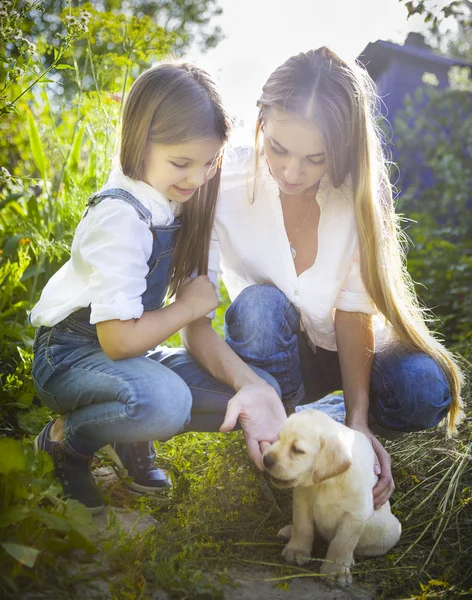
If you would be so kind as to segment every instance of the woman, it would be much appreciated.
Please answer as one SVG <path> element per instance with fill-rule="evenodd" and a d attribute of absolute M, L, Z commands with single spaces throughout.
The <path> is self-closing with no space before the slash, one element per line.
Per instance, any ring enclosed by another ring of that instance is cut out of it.
<path fill-rule="evenodd" d="M 382 505 L 394 490 L 389 456 L 374 434 L 395 437 L 404 432 L 433 427 L 447 416 L 449 432 L 453 432 L 461 414 L 461 373 L 453 357 L 428 330 L 404 267 L 398 224 L 374 113 L 375 95 L 365 70 L 350 66 L 325 47 L 291 57 L 268 78 L 260 98 L 255 152 L 237 151 L 224 168 L 209 265 L 216 269 L 220 250 L 223 279 L 233 302 L 226 314 L 227 346 L 213 331 L 206 317 L 189 324 L 183 331 L 183 342 L 199 363 L 215 377 L 233 387 L 244 369 L 235 354 L 246 364 L 266 370 L 279 384 L 284 407 L 290 412 L 299 404 L 309 403 L 334 390 L 344 389 L 346 424 L 365 433 L 371 441 L 378 459 L 379 482 L 374 490 L 375 507 Z M 228 430 L 239 416 L 252 458 L 260 464 L 257 442 L 261 450 L 276 437 L 276 425 L 284 420 L 275 394 L 267 393 L 261 399 L 248 388 L 247 393 L 231 400 L 222 430 Z"/>

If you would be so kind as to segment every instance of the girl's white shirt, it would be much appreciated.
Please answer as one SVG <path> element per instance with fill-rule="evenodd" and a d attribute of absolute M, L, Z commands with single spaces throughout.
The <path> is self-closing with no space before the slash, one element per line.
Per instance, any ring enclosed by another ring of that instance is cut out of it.
<path fill-rule="evenodd" d="M 361 277 L 358 249 L 358 241 L 351 183 L 347 181 L 337 189 L 332 185 L 327 174 L 322 178 L 316 198 L 321 212 L 318 233 L 318 252 L 315 262 L 308 270 L 297 276 L 285 229 L 278 185 L 271 175 L 264 157 L 260 157 L 255 201 L 251 203 L 254 180 L 254 153 L 248 148 L 236 148 L 226 152 L 211 248 L 210 262 L 213 269 L 220 263 L 223 281 L 233 301 L 244 288 L 256 284 L 270 284 L 280 289 L 297 309 L 301 318 L 301 325 L 312 345 L 336 351 L 334 320 L 335 309 L 352 312 L 375 314 L 376 310 L 367 293 Z M 221 255 L 218 261 L 217 251 Z"/>
<path fill-rule="evenodd" d="M 33 326 L 53 326 L 78 309 L 91 305 L 91 323 L 115 319 L 124 320 L 141 317 L 143 313 L 142 295 L 146 289 L 147 263 L 152 253 L 153 237 L 148 224 L 139 218 L 137 211 L 129 204 L 117 198 L 105 198 L 88 212 L 77 227 L 71 249 L 71 257 L 47 283 L 38 302 L 31 311 L 30 320 Z M 120 169 L 114 169 L 101 191 L 114 188 L 125 189 L 151 212 L 151 226 L 167 226 L 172 224 L 180 208 L 180 204 L 170 201 L 151 186 L 142 181 L 136 181 L 124 175 Z"/>

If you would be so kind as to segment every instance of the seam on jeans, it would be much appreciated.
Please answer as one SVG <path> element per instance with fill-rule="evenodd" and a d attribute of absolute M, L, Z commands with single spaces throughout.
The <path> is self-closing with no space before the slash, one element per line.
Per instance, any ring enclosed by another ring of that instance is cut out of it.
<path fill-rule="evenodd" d="M 388 396 L 383 398 L 388 404 L 392 404 L 396 400 L 398 403 L 398 398 L 392 389 L 389 381 L 380 367 L 374 365 L 373 368 L 380 378 L 382 383 L 383 389 L 388 392 Z M 374 406 L 376 407 L 380 397 L 378 395 L 374 395 Z"/>
<path fill-rule="evenodd" d="M 297 390 L 293 393 L 292 398 L 285 400 L 282 396 L 282 403 L 287 406 L 293 409 L 301 402 L 299 400 L 295 406 L 292 403 L 293 399 L 297 397 L 301 389 L 303 389 L 303 399 L 305 396 L 303 379 L 301 370 L 300 357 L 299 360 L 299 369 L 300 373 L 301 383 Z M 296 312 L 298 313 L 295 307 L 285 295 L 286 302 L 287 304 L 283 316 L 288 325 L 288 319 L 286 318 L 286 314 L 290 307 L 293 307 Z M 289 356 L 290 364 L 290 372 L 293 373 L 294 371 L 294 357 L 292 352 L 288 352 Z M 292 329 L 292 335 L 294 335 L 296 339 L 296 346 L 299 356 L 300 354 L 300 350 L 299 346 L 298 337 L 296 333 Z M 300 324 L 300 319 L 298 320 L 299 324 Z"/>
<path fill-rule="evenodd" d="M 187 385 L 191 391 L 192 389 L 206 392 L 211 393 L 218 393 L 222 394 L 231 398 L 232 397 L 238 392 L 234 391 L 234 394 L 230 394 L 226 392 L 220 391 L 216 389 L 212 389 L 195 386 L 192 386 L 188 384 Z"/>
<path fill-rule="evenodd" d="M 75 429 L 72 433 L 69 423 L 67 425 L 67 417 L 64 424 L 64 438 L 63 442 L 66 443 L 68 448 L 73 448 L 68 438 L 74 437 L 74 435 L 80 435 L 80 428 L 84 426 L 89 425 L 92 423 L 96 423 L 98 421 L 95 419 L 86 421 L 82 421 Z M 127 405 L 122 405 L 123 409 L 119 413 L 109 417 L 110 418 L 101 418 L 99 423 L 107 423 L 113 420 L 122 420 L 125 418 L 129 418 L 129 415 L 127 415 L 125 407 Z M 79 456 L 83 456 L 78 453 L 76 452 Z"/>
<path fill-rule="evenodd" d="M 100 373 L 100 376 L 108 378 L 114 381 L 118 381 L 123 383 L 123 387 L 129 391 L 131 389 L 124 378 L 122 378 L 106 373 Z M 89 370 L 78 367 L 71 366 L 67 371 L 73 371 L 74 373 L 79 372 L 86 374 L 90 374 L 94 370 Z M 95 404 L 104 404 L 101 402 L 97 403 L 93 403 L 86 406 L 80 406 L 74 410 L 78 410 L 81 408 L 85 408 L 89 406 L 93 406 Z M 66 431 L 67 416 L 64 425 L 64 430 Z M 93 420 L 89 421 L 86 421 L 87 424 L 93 422 Z M 127 406 L 124 403 L 119 403 L 123 406 Z M 76 411 L 70 411 L 66 414 L 68 415 L 72 412 Z M 65 410 L 62 407 L 61 410 Z"/>
<path fill-rule="evenodd" d="M 53 372 L 56 367 L 53 362 L 51 357 L 50 348 L 51 338 L 53 329 L 51 328 L 47 335 L 45 347 L 45 358 L 49 367 L 53 370 Z"/>

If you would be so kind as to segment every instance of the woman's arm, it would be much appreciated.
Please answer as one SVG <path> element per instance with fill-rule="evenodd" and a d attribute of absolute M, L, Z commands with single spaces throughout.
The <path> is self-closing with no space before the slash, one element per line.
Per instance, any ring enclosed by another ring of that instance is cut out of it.
<path fill-rule="evenodd" d="M 224 422 L 221 427 L 220 431 L 230 431 L 235 426 L 238 419 L 242 427 L 249 456 L 258 467 L 263 471 L 262 454 L 266 447 L 276 440 L 281 426 L 286 419 L 285 409 L 274 388 L 257 375 L 227 344 L 212 327 L 210 319 L 204 317 L 187 325 L 181 332 L 181 337 L 185 347 L 203 367 L 214 377 L 230 386 L 237 392 L 229 402 Z"/>
<path fill-rule="evenodd" d="M 97 333 L 100 344 L 105 353 L 114 360 L 124 359 L 139 356 L 163 342 L 190 322 L 201 317 L 218 307 L 218 300 L 215 288 L 207 276 L 200 276 L 192 280 L 188 280 L 181 288 L 175 302 L 163 308 L 146 312 L 138 319 L 132 319 L 123 321 L 116 319 L 104 321 L 97 323 Z"/>
<path fill-rule="evenodd" d="M 369 394 L 374 352 L 374 336 L 371 315 L 354 312 L 347 312 L 337 309 L 335 317 L 335 325 L 336 339 L 341 372 L 346 410 L 346 425 L 364 433 L 371 442 L 379 462 L 376 471 L 380 478 L 374 489 L 374 500 L 375 508 L 379 507 L 387 501 L 395 488 L 391 472 L 389 455 L 368 427 Z"/>
<path fill-rule="evenodd" d="M 343 385 L 344 397 L 346 409 L 346 424 L 350 426 L 356 424 L 367 427 L 368 421 L 369 393 L 374 351 L 374 338 L 372 324 L 372 319 L 371 315 L 355 312 L 347 312 L 337 309 L 335 317 L 335 331 Z"/>

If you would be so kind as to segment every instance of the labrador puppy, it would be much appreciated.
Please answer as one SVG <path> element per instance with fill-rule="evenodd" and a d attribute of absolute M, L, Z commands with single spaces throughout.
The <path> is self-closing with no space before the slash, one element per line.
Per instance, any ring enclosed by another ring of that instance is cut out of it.
<path fill-rule="evenodd" d="M 274 485 L 281 488 L 293 488 L 293 525 L 283 528 L 279 533 L 279 538 L 289 541 L 281 554 L 287 562 L 302 565 L 310 560 L 315 530 L 329 543 L 327 554 L 321 570 L 323 574 L 334 576 L 341 584 L 348 585 L 353 581 L 349 570 L 354 563 L 354 556 L 370 557 L 386 554 L 398 541 L 401 534 L 401 524 L 391 512 L 389 501 L 374 512 L 372 490 L 378 479 L 374 472 L 375 455 L 371 444 L 365 435 L 336 422 L 329 416 L 319 410 L 304 410 L 289 417 L 281 429 L 278 440 L 264 453 L 263 461 Z"/>

